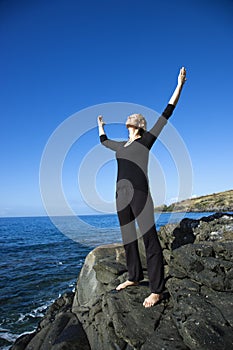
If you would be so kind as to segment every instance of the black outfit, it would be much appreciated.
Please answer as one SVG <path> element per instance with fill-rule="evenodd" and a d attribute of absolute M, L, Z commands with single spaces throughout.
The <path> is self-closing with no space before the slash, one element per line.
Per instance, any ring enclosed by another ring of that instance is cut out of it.
<path fill-rule="evenodd" d="M 135 222 L 136 218 L 140 232 L 143 237 L 146 253 L 148 274 L 151 292 L 160 294 L 164 287 L 164 271 L 162 251 L 160 243 L 158 238 L 154 220 L 154 205 L 149 191 L 148 174 L 148 168 L 149 152 L 162 129 L 171 115 L 175 107 L 174 105 L 168 104 L 166 108 L 153 127 L 148 132 L 144 132 L 141 138 L 136 139 L 132 143 L 128 145 L 124 142 L 109 140 L 106 135 L 101 135 L 100 140 L 103 145 L 115 151 L 118 165 L 118 169 L 116 195 L 117 212 L 121 229 L 122 237 L 126 255 L 126 260 L 129 276 L 128 280 L 136 282 L 144 278 L 139 254 Z"/>

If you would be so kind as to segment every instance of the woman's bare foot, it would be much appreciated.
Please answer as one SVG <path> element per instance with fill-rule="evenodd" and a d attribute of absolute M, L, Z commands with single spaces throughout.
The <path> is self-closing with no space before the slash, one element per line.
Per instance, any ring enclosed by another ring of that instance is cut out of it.
<path fill-rule="evenodd" d="M 143 305 L 146 309 L 147 308 L 154 306 L 156 304 L 161 300 L 162 296 L 161 294 L 152 293 L 144 300 Z"/>
<path fill-rule="evenodd" d="M 116 291 L 117 289 L 118 291 L 123 289 L 129 286 L 136 286 L 140 283 L 139 282 L 135 282 L 127 280 L 127 281 L 124 282 L 120 284 L 116 287 Z"/>

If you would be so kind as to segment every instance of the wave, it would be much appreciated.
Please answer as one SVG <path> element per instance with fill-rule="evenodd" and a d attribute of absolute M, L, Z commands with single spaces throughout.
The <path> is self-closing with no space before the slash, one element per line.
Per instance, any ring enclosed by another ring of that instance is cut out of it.
<path fill-rule="evenodd" d="M 32 310 L 31 311 L 24 314 L 21 313 L 16 323 L 22 323 L 26 320 L 31 317 L 32 318 L 42 318 L 45 314 L 45 312 L 50 305 L 56 300 L 52 299 L 49 301 L 48 301 L 42 305 Z"/>
<path fill-rule="evenodd" d="M 9 329 L 1 328 L 0 326 L 0 349 L 3 350 L 9 350 L 12 345 L 16 340 L 18 338 L 26 334 L 29 334 L 34 332 L 34 330 L 30 332 L 31 331 L 24 332 L 20 334 L 14 333 L 12 333 Z M 1 345 L 2 343 L 2 347 Z"/>
<path fill-rule="evenodd" d="M 2 350 L 6 350 L 10 349 L 11 345 L 16 341 L 16 339 L 21 335 L 12 333 L 9 329 L 1 328 L 0 326 L 0 349 Z"/>

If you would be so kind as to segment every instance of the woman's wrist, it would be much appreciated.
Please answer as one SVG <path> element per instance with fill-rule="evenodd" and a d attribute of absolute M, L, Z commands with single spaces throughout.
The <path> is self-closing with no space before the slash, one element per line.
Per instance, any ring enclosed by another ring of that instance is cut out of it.
<path fill-rule="evenodd" d="M 105 135 L 105 131 L 103 125 L 100 125 L 98 126 L 99 130 L 99 136 L 104 135 Z"/>

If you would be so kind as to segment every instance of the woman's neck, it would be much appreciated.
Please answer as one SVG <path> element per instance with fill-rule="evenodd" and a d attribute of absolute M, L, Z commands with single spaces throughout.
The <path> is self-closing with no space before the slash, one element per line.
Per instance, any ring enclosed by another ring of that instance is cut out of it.
<path fill-rule="evenodd" d="M 129 128 L 129 141 L 134 141 L 134 140 L 139 138 L 142 137 L 138 134 L 138 130 L 134 128 Z"/>

